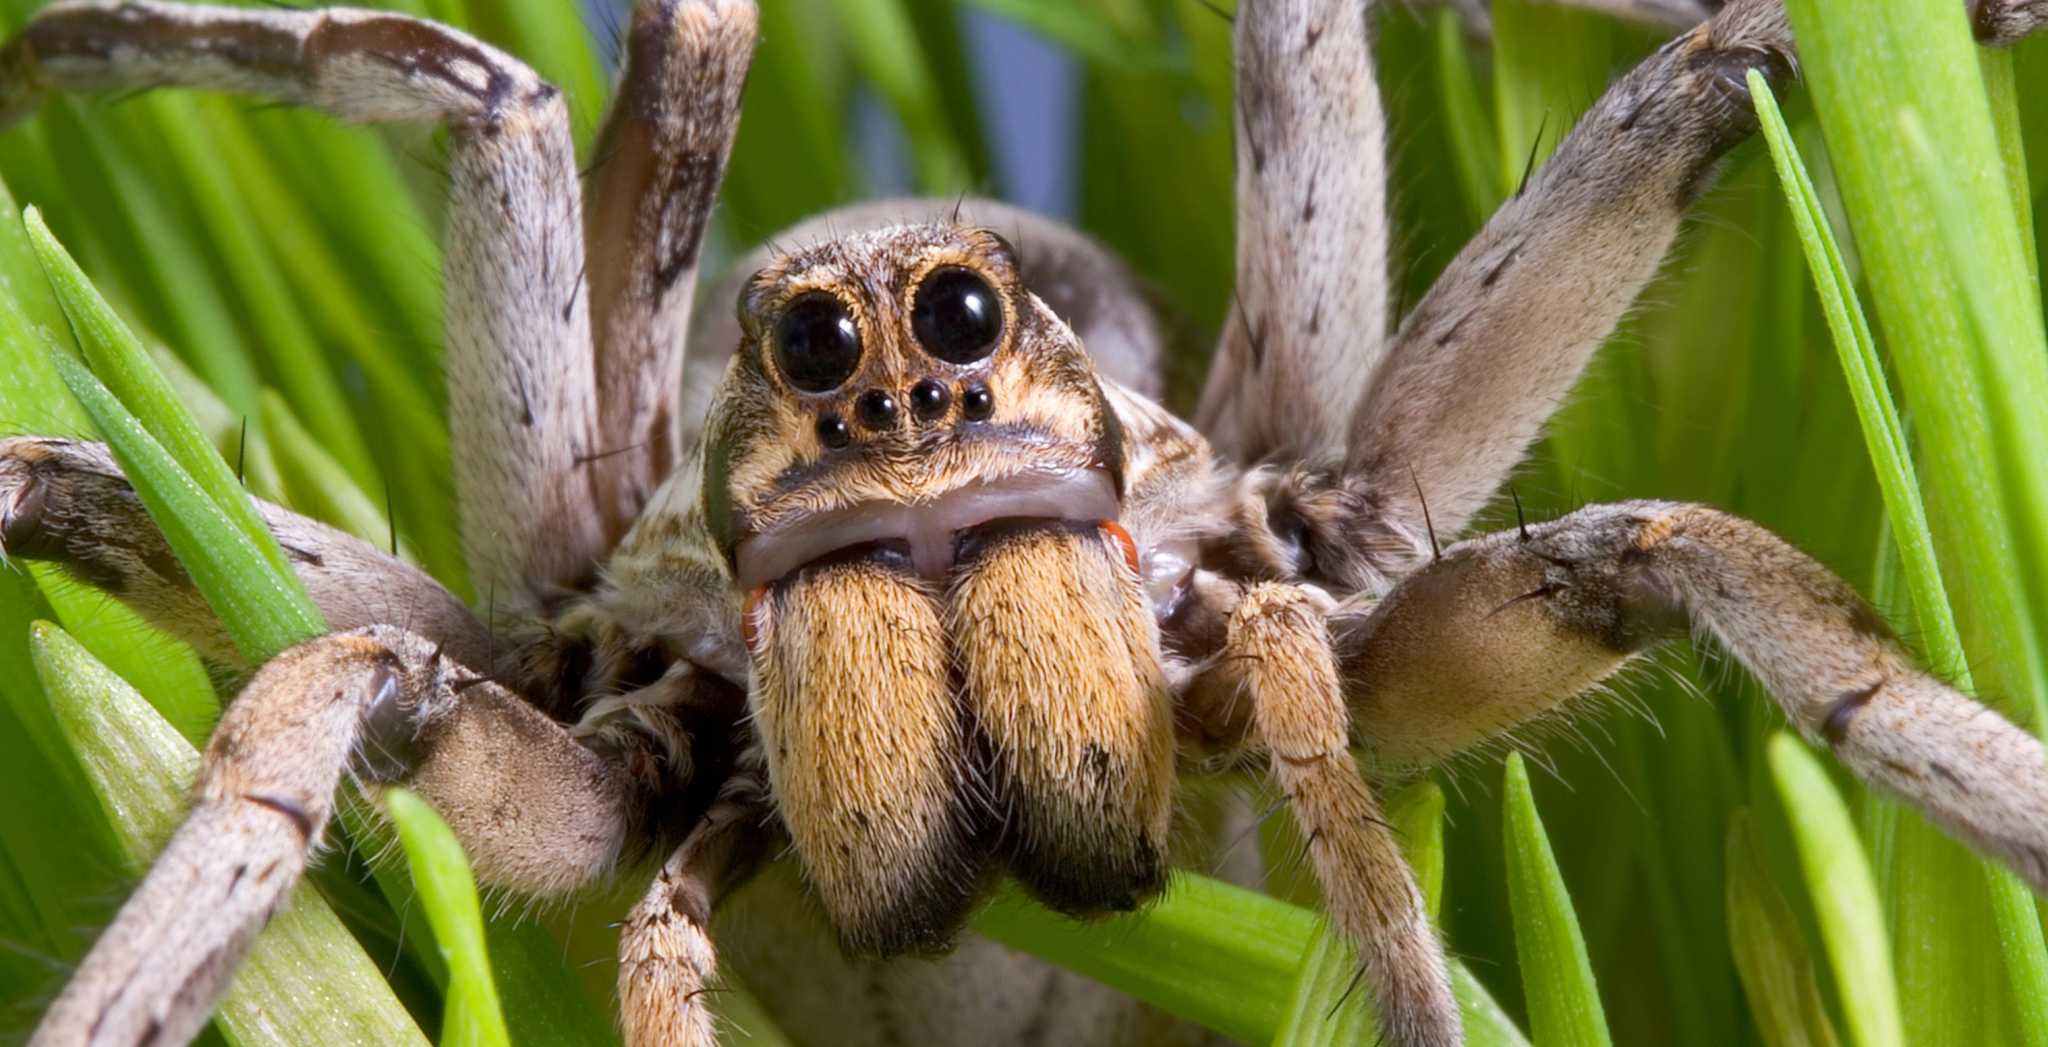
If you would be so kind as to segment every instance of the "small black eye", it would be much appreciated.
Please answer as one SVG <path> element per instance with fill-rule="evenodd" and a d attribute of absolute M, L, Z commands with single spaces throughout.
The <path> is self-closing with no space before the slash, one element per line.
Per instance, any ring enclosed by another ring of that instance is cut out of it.
<path fill-rule="evenodd" d="M 917 291 L 911 320 L 914 334 L 927 353 L 952 364 L 969 364 L 986 356 L 993 350 L 1002 327 L 1001 304 L 994 289 L 972 271 L 957 267 L 940 268 L 927 277 Z"/>
<path fill-rule="evenodd" d="M 775 346 L 778 363 L 789 383 L 803 392 L 825 393 L 844 383 L 857 369 L 862 352 L 858 330 L 848 309 L 839 299 L 826 292 L 807 292 L 788 304 L 775 328 Z"/>

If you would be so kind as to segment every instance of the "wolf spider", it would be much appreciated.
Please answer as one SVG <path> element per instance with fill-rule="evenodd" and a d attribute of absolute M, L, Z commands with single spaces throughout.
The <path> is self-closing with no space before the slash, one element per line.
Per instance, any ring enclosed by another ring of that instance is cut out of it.
<path fill-rule="evenodd" d="M 1700 505 L 1615 503 L 1437 548 L 1483 508 L 1655 268 L 1721 153 L 1753 130 L 1744 74 L 1790 75 L 1792 40 L 1772 0 L 1734 0 L 1619 79 L 1398 325 L 1389 331 L 1382 128 L 1363 2 L 1246 0 L 1237 16 L 1237 298 L 1192 424 L 1161 409 L 1161 330 L 1127 271 L 1078 234 L 992 202 L 875 204 L 825 215 L 762 253 L 684 350 L 703 234 L 733 137 L 756 25 L 750 0 L 640 0 L 586 208 L 561 94 L 513 58 L 443 26 L 385 13 L 211 8 L 144 1 L 52 5 L 0 51 L 0 122 L 23 117 L 44 91 L 193 86 L 260 94 L 360 122 L 429 119 L 449 126 L 447 369 L 463 538 L 488 622 L 408 564 L 281 508 L 261 509 L 334 631 L 262 665 L 212 736 L 193 811 L 43 1020 L 36 1044 L 185 1042 L 325 834 L 341 777 L 407 784 L 437 805 L 489 886 L 544 899 L 599 883 L 643 856 L 668 855 L 621 929 L 619 989 L 630 1044 L 711 1043 L 712 909 L 765 866 L 789 879 L 733 942 L 774 1011 L 853 1043 L 909 1019 L 941 1038 L 1156 1034 L 1066 977 L 956 934 L 998 873 L 1075 916 L 1139 906 L 1165 883 L 1177 775 L 1269 767 L 1305 836 L 1332 922 L 1356 946 L 1389 1043 L 1438 1046 L 1461 1039 L 1442 949 L 1364 773 L 1428 766 L 1559 709 L 1659 643 L 1692 630 L 1715 638 L 1764 683 L 1802 734 L 2041 888 L 2048 883 L 2048 766 L 2035 739 L 1922 671 L 1853 589 L 1759 526 Z M 0 441 L 0 540 L 10 554 L 58 562 L 224 663 L 235 656 L 103 447 L 60 439 Z M 2004 43 L 2048 15 L 2027 0 L 1976 0 L 1979 35 Z M 987 999 L 1037 991 L 1037 1013 L 989 1013 Z M 959 946 L 937 966 L 872 959 Z M 1665 18 L 1687 0 L 1642 0 L 1626 6 Z M 798 960 L 835 935 L 847 958 Z"/>

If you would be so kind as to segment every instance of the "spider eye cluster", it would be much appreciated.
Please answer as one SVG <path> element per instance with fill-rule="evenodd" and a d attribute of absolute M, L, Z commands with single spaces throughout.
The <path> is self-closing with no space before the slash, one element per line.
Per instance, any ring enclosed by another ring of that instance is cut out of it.
<path fill-rule="evenodd" d="M 839 298 L 822 290 L 804 293 L 791 301 L 776 324 L 774 340 L 777 363 L 790 385 L 802 392 L 827 393 L 844 383 L 858 368 L 862 351 L 859 331 L 851 312 Z"/>
<path fill-rule="evenodd" d="M 911 316 L 912 332 L 925 351 L 940 360 L 957 365 L 970 364 L 991 354 L 1003 327 L 1001 304 L 994 289 L 980 276 L 964 267 L 946 266 L 928 274 L 917 290 Z"/>

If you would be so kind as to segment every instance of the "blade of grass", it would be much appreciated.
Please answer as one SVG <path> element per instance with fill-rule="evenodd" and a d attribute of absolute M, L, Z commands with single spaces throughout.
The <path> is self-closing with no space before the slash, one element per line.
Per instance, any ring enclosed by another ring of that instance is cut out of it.
<path fill-rule="evenodd" d="M 1764 861 L 1752 816 L 1740 809 L 1730 819 L 1725 848 L 1729 945 L 1755 1020 L 1765 1042 L 1776 1047 L 1835 1047 L 1840 1041 L 1828 1016 L 1809 948 L 1796 915 L 1777 888 Z"/>
<path fill-rule="evenodd" d="M 1916 419 L 1934 538 L 1949 575 L 1971 579 L 1970 599 L 1955 606 L 1966 650 L 1986 692 L 2021 704 L 2034 724 L 2048 724 L 2048 642 L 2031 621 L 2030 606 L 2048 607 L 2048 520 L 2015 516 L 2006 484 L 2036 493 L 2048 485 L 2037 466 L 2048 447 L 2015 445 L 2010 424 L 2048 398 L 2048 359 L 2005 174 L 1973 39 L 1961 6 L 1890 0 L 1851 5 L 1788 0 L 1787 11 L 1799 40 L 1803 66 L 1890 351 Z M 1965 286 L 1945 254 L 1944 235 L 1960 236 L 1980 258 L 1990 283 L 1978 290 L 1994 305 L 1996 346 L 1979 348 L 1970 336 Z M 1917 113 L 1943 166 L 1938 189 L 1899 157 L 1900 113 Z M 1932 193 L 1961 199 L 1961 226 L 1944 234 Z M 2029 495 L 2028 512 L 2048 509 Z"/>
<path fill-rule="evenodd" d="M 215 1019 L 234 1043 L 248 1047 L 318 1043 L 426 1044 L 426 1040 L 384 982 L 377 967 L 313 890 L 297 889 L 257 939 L 215 1011 Z M 31 648 L 37 672 L 74 750 L 79 754 L 122 845 L 131 872 L 139 872 L 179 820 L 199 763 L 199 754 L 136 693 L 62 631 L 45 623 L 31 630 Z"/>
<path fill-rule="evenodd" d="M 62 348 L 52 347 L 52 357 L 74 396 L 86 407 L 170 547 L 246 658 L 258 662 L 319 631 L 321 621 L 295 578 L 270 571 L 255 543 L 231 521 L 144 427 L 85 366 Z"/>
<path fill-rule="evenodd" d="M 1482 103 L 1467 48 L 1465 20 L 1454 11 L 1442 11 L 1436 16 L 1435 37 L 1447 135 L 1457 162 L 1455 170 L 1470 209 L 1470 225 L 1476 229 L 1500 204 L 1503 192 L 1499 175 L 1501 168 L 1497 144 L 1487 130 L 1494 126 Z"/>
<path fill-rule="evenodd" d="M 1425 900 L 1425 908 L 1433 921 L 1442 909 L 1445 859 L 1443 818 L 1447 804 L 1442 787 L 1424 780 L 1398 792 L 1387 805 L 1387 818 L 1415 875 Z"/>
<path fill-rule="evenodd" d="M 1325 923 L 1311 939 L 1280 1027 L 1271 1042 L 1277 1047 L 1315 1047 L 1327 1044 L 1367 1043 L 1375 1033 L 1374 1013 L 1361 980 L 1363 976 L 1360 958 L 1353 947 Z"/>
<path fill-rule="evenodd" d="M 397 831 L 431 931 L 450 970 L 441 1044 L 459 1047 L 508 1047 L 510 1042 L 486 950 L 480 903 L 469 865 L 452 831 L 426 803 L 402 788 L 385 790 L 382 802 Z"/>
<path fill-rule="evenodd" d="M 89 434 L 90 421 L 66 390 L 42 346 L 44 337 L 65 330 L 64 314 L 42 272 L 5 184 L 0 182 L 0 372 L 9 378 L 0 384 L 0 433 Z M 43 583 L 41 615 L 55 614 L 93 653 L 133 684 L 189 738 L 202 739 L 218 711 L 203 668 L 184 646 L 147 627 L 131 611 L 66 581 L 56 569 L 39 566 L 31 569 Z"/>
<path fill-rule="evenodd" d="M 1749 81 L 1764 133 L 1803 244 L 1844 372 L 1848 376 L 1928 658 L 1961 690 L 1973 689 L 1969 663 L 1940 571 L 1917 476 L 1871 335 L 1839 248 L 1830 233 L 1816 193 L 1767 84 L 1753 71 Z M 1971 991 L 1974 980 L 1954 976 L 1981 956 L 1968 929 L 1979 917 L 1976 896 L 1957 887 L 1958 874 L 1977 864 L 1990 893 L 1989 919 L 1995 925 L 2023 1037 L 2034 1047 L 2048 1046 L 2048 949 L 2030 893 L 2013 875 L 1989 862 L 1971 862 L 1962 848 L 1942 839 L 1916 815 L 1894 812 L 1888 818 L 1911 818 L 1909 825 L 1895 827 L 1898 860 L 1913 863 L 1894 870 L 1900 888 L 1892 893 L 1898 933 L 1915 937 L 1918 944 L 1906 949 L 1902 988 L 1915 1005 L 1907 1011 L 1928 1030 L 1963 1036 L 1967 1025 L 1990 1020 L 1998 1004 Z M 1973 280 L 1988 278 L 1974 269 L 1982 262 L 1955 241 L 1965 223 L 1951 195 L 1936 192 L 1935 199 L 1947 202 L 1939 218 L 1953 271 L 1961 273 L 1973 326 L 1982 338 L 1986 324 L 1996 323 Z M 1902 134 L 1925 180 L 1936 171 L 1924 134 L 1914 131 L 1915 120 Z"/>
<path fill-rule="evenodd" d="M 852 56 L 864 76 L 887 101 L 908 134 L 919 187 L 924 193 L 941 195 L 959 191 L 968 185 L 970 162 L 961 147 L 953 138 L 948 118 L 938 98 L 934 73 L 901 0 L 834 0 L 837 22 L 850 46 Z"/>
<path fill-rule="evenodd" d="M 302 637 L 318 631 L 317 619 L 283 556 L 231 472 L 126 324 L 118 317 L 51 233 L 33 207 L 24 216 L 29 239 L 69 320 L 83 359 L 91 365 L 94 382 L 109 393 L 103 407 L 117 408 L 119 414 L 105 415 L 91 403 L 83 404 L 111 441 L 117 437 L 105 429 L 122 416 L 137 420 L 139 430 L 192 485 L 193 492 L 212 501 L 220 517 L 243 534 L 244 541 L 279 578 L 291 578 L 289 588 L 298 591 L 298 600 L 278 604 L 274 610 L 288 612 L 288 604 L 295 601 L 308 616 Z M 62 363 L 70 356 L 59 349 L 59 372 L 82 402 L 87 398 Z"/>
<path fill-rule="evenodd" d="M 1900 1020 L 1899 1001 L 1881 907 L 1848 810 L 1820 762 L 1792 735 L 1780 732 L 1766 745 L 1769 768 L 1794 835 L 1799 859 L 1814 906 L 1851 1042 L 1862 1047 L 1900 1047 L 1905 1042 Z"/>
<path fill-rule="evenodd" d="M 1516 947 L 1526 993 L 1533 1038 L 1538 1045 L 1606 1045 L 1611 1041 L 1583 936 L 1536 808 L 1524 761 L 1519 753 L 1511 753 L 1506 762 L 1503 804 L 1505 809 L 1509 895 L 1514 918 Z"/>
<path fill-rule="evenodd" d="M 973 929 L 999 942 L 1092 977 L 1180 1017 L 1247 1043 L 1269 1043 L 1284 1020 L 1302 958 L 1320 923 L 1313 911 L 1205 877 L 1176 871 L 1163 897 L 1141 912 L 1084 922 L 1058 917 L 1025 898 L 1014 886 L 1005 887 L 973 920 Z M 1474 1046 L 1526 1044 L 1520 1032 L 1459 961 L 1452 960 L 1453 983 L 1465 1018 L 1468 1043 Z"/>

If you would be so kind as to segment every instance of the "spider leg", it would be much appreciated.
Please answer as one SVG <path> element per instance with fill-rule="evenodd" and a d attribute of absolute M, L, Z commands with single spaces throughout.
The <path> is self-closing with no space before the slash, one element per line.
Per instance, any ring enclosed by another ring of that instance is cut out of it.
<path fill-rule="evenodd" d="M 2036 738 L 1918 668 L 1881 618 L 1843 580 L 1758 525 L 1710 508 L 1661 501 L 1592 506 L 1551 522 L 1463 542 L 1405 580 L 1364 617 L 1339 621 L 1338 650 L 1353 714 L 1353 741 L 1378 758 L 1409 764 L 1437 761 L 1560 709 L 1647 648 L 1691 628 L 1716 639 L 1764 684 L 1796 728 L 1864 779 L 1900 796 L 1960 839 L 2005 861 L 2040 891 L 2048 891 L 2048 756 Z"/>
<path fill-rule="evenodd" d="M 721 786 L 721 795 L 664 864 L 642 899 L 630 911 L 621 930 L 618 984 L 627 1047 L 710 1047 L 718 1041 L 712 1013 L 703 999 L 716 971 L 716 955 L 709 933 L 711 913 L 722 897 L 751 873 L 775 835 L 763 825 L 771 817 L 765 805 L 764 784 L 758 775 L 741 774 Z"/>
<path fill-rule="evenodd" d="M 1299 532 L 1291 554 L 1264 566 L 1275 577 L 1310 574 L 1345 591 L 1379 591 L 1431 554 L 1429 532 L 1456 533 L 1495 491 L 1644 284 L 1652 277 L 1689 203 L 1708 184 L 1716 158 L 1755 127 L 1744 78 L 1751 67 L 1782 76 L 1791 66 L 1790 34 L 1777 0 L 1734 0 L 1708 22 L 1668 43 L 1608 88 L 1519 195 L 1508 201 L 1448 267 L 1400 326 L 1349 421 L 1345 461 L 1336 476 L 1315 472 L 1316 463 L 1288 475 L 1252 472 L 1247 504 L 1264 510 L 1263 529 Z"/>
<path fill-rule="evenodd" d="M 1323 606 L 1304 588 L 1283 583 L 1258 583 L 1238 593 L 1221 650 L 1191 685 L 1182 706 L 1183 730 L 1194 727 L 1202 743 L 1234 754 L 1262 750 L 1305 839 L 1330 919 L 1359 952 L 1386 1041 L 1405 1047 L 1461 1043 L 1460 1020 L 1441 946 L 1427 917 L 1423 896 L 1351 751 L 1352 728 Z"/>
<path fill-rule="evenodd" d="M 121 3 L 59 3 L 41 10 L 0 52 L 0 124 L 27 113 L 43 90 L 96 91 L 172 86 L 233 90 L 314 107 L 350 121 L 434 120 L 448 124 L 450 183 L 446 255 L 450 419 L 464 537 L 477 590 L 496 592 L 502 604 L 588 580 L 603 549 L 586 474 L 577 462 L 593 450 L 594 410 L 589 321 L 585 306 L 581 204 L 566 108 L 558 91 L 516 60 L 457 31 L 405 16 L 358 10 L 254 10 L 132 0 Z"/>
<path fill-rule="evenodd" d="M 1649 26 L 1677 31 L 1690 28 L 1708 19 L 1720 4 L 1712 0 L 1547 0 L 1553 4 L 1601 12 Z M 2040 0 L 1968 0 L 1978 39 L 1989 45 L 2004 46 L 2023 38 L 2048 19 L 2048 4 Z M 1437 0 L 1483 25 L 1485 8 L 1468 0 Z"/>
<path fill-rule="evenodd" d="M 2048 21 L 2048 0 L 1969 0 L 1974 29 L 1979 40 L 1992 46 L 2006 46 L 2014 43 L 2037 30 Z"/>
<path fill-rule="evenodd" d="M 76 579 L 116 596 L 154 623 L 223 665 L 239 665 L 241 656 L 173 554 L 104 445 L 63 439 L 25 437 L 0 439 L 0 555 L 54 562 Z M 346 533 L 259 500 L 256 506 L 330 627 L 341 631 L 375 623 L 395 623 L 440 643 L 451 658 L 468 665 L 488 665 L 492 651 L 491 636 L 457 599 L 422 571 Z"/>
<path fill-rule="evenodd" d="M 596 455 L 588 464 L 608 539 L 616 540 L 637 517 L 654 488 L 681 459 L 683 423 L 676 410 L 699 255 L 738 122 L 742 89 L 752 54 L 758 16 L 752 0 L 642 0 L 634 9 L 620 85 L 596 149 L 588 207 L 589 280 L 594 321 L 598 422 Z"/>
<path fill-rule="evenodd" d="M 213 1001 L 255 936 L 299 877 L 324 835 L 341 777 L 352 767 L 371 781 L 404 780 L 433 803 L 464 843 L 483 882 L 527 894 L 558 894 L 608 873 L 638 821 L 646 796 L 616 759 L 580 745 L 526 704 L 442 656 L 433 642 L 388 626 L 323 636 L 291 649 L 264 665 L 238 700 L 230 704 L 203 757 L 194 808 L 43 1019 L 33 1042 L 40 1045 L 186 1042 L 203 1025 Z"/>
<path fill-rule="evenodd" d="M 1367 26 L 1369 4 L 1353 0 L 1266 0 L 1242 5 L 1235 20 L 1237 242 L 1235 300 L 1203 393 L 1196 421 L 1221 451 L 1243 462 L 1280 452 L 1295 456 L 1341 446 L 1356 400 L 1384 347 L 1388 313 L 1385 133 Z"/>

